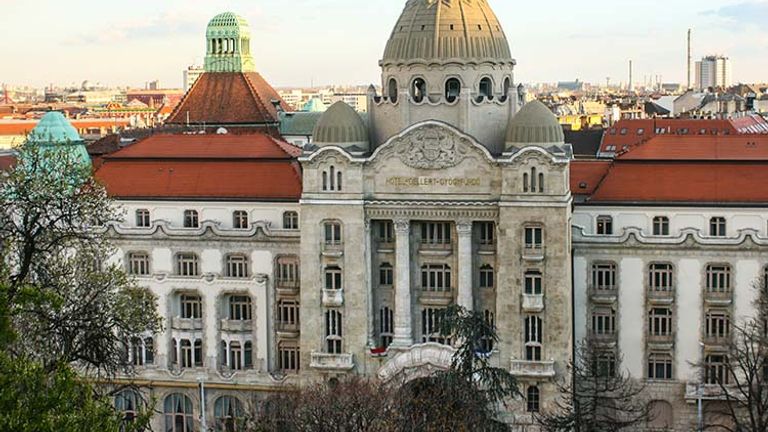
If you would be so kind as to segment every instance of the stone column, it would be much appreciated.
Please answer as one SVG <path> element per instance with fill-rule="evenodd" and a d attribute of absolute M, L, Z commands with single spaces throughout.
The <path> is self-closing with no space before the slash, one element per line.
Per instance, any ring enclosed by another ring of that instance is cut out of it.
<path fill-rule="evenodd" d="M 375 338 L 375 319 L 376 313 L 373 288 L 374 286 L 372 274 L 372 233 L 372 221 L 366 218 L 365 223 L 364 255 L 365 265 L 365 273 L 364 284 L 366 288 L 366 299 L 368 306 L 367 336 L 369 349 L 377 346 Z"/>
<path fill-rule="evenodd" d="M 394 225 L 396 236 L 396 262 L 395 301 L 395 331 L 393 342 L 394 347 L 406 348 L 413 345 L 411 300 L 410 237 L 410 222 L 407 220 L 395 220 Z"/>
<path fill-rule="evenodd" d="M 457 304 L 469 310 L 473 310 L 473 278 L 472 241 L 472 228 L 473 226 L 471 221 L 461 221 L 456 224 L 458 236 L 458 293 Z"/>

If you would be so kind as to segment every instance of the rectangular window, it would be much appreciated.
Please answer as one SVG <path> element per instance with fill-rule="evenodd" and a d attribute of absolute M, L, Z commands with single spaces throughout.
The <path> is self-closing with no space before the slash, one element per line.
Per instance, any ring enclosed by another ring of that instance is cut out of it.
<path fill-rule="evenodd" d="M 149 210 L 144 209 L 136 210 L 136 226 L 140 228 L 149 228 L 151 224 L 150 218 L 150 214 Z"/>
<path fill-rule="evenodd" d="M 479 239 L 480 245 L 490 246 L 491 245 L 495 245 L 495 224 L 492 222 L 483 222 L 478 224 L 478 226 L 480 237 Z"/>
<path fill-rule="evenodd" d="M 202 300 L 200 296 L 196 295 L 187 295 L 185 294 L 180 296 L 180 309 L 181 318 L 186 319 L 202 319 Z"/>
<path fill-rule="evenodd" d="M 229 300 L 229 320 L 247 321 L 252 319 L 252 302 L 250 297 L 246 296 L 231 296 Z"/>
<path fill-rule="evenodd" d="M 343 289 L 342 280 L 342 270 L 338 267 L 328 267 L 325 272 L 325 289 L 330 290 L 339 290 Z"/>
<path fill-rule="evenodd" d="M 197 210 L 184 210 L 184 228 L 199 228 L 199 216 Z"/>
<path fill-rule="evenodd" d="M 729 337 L 730 333 L 730 315 L 725 311 L 709 311 L 706 315 L 706 336 L 709 338 L 724 339 Z"/>
<path fill-rule="evenodd" d="M 525 354 L 526 361 L 542 361 L 543 323 L 542 318 L 536 316 L 527 316 L 524 321 Z"/>
<path fill-rule="evenodd" d="M 485 337 L 481 339 L 481 348 L 483 353 L 491 353 L 494 348 L 494 342 L 493 338 L 489 337 Z M 495 329 L 495 313 L 489 310 L 484 310 L 484 319 L 486 324 L 491 327 Z"/>
<path fill-rule="evenodd" d="M 342 237 L 341 224 L 337 223 L 325 223 L 325 244 L 328 245 L 337 245 L 337 246 L 342 244 Z"/>
<path fill-rule="evenodd" d="M 608 351 L 603 351 L 595 354 L 595 358 L 593 367 L 595 372 L 595 375 L 599 377 L 616 377 L 616 354 L 612 352 Z"/>
<path fill-rule="evenodd" d="M 724 355 L 710 355 L 706 357 L 705 383 L 710 385 L 723 384 L 728 385 L 730 380 L 728 373 L 728 358 Z"/>
<path fill-rule="evenodd" d="M 282 328 L 290 327 L 295 328 L 299 325 L 299 316 L 300 310 L 298 301 L 282 300 L 278 303 L 278 326 Z"/>
<path fill-rule="evenodd" d="M 326 336 L 326 352 L 330 354 L 342 354 L 342 316 L 341 312 L 335 310 L 331 310 L 325 312 Z"/>
<path fill-rule="evenodd" d="M 441 335 L 440 329 L 440 325 L 444 309 L 436 308 L 424 308 L 422 311 L 422 342 L 426 343 L 430 342 L 451 345 L 451 339 Z"/>
<path fill-rule="evenodd" d="M 280 344 L 278 350 L 278 368 L 283 371 L 292 372 L 298 372 L 300 369 L 300 349 L 296 346 L 285 344 Z"/>
<path fill-rule="evenodd" d="M 234 229 L 248 229 L 249 227 L 248 213 L 245 211 L 233 211 L 233 225 Z"/>
<path fill-rule="evenodd" d="M 446 245 L 451 244 L 451 223 L 434 223 L 430 222 L 421 224 L 421 240 L 422 244 L 433 245 Z"/>
<path fill-rule="evenodd" d="M 524 286 L 524 290 L 525 294 L 530 295 L 543 295 L 542 275 L 540 271 L 528 271 L 525 273 Z"/>
<path fill-rule="evenodd" d="M 394 233 L 394 227 L 392 221 L 381 221 L 377 223 L 378 229 L 377 236 L 379 243 L 386 244 L 390 244 L 395 242 Z"/>
<path fill-rule="evenodd" d="M 287 230 L 299 230 L 299 216 L 297 212 L 290 211 L 283 214 L 283 228 Z"/>
<path fill-rule="evenodd" d="M 277 281 L 280 286 L 294 286 L 298 284 L 299 276 L 299 272 L 298 263 L 294 259 L 288 258 L 279 258 L 277 266 Z"/>
<path fill-rule="evenodd" d="M 426 291 L 441 292 L 446 292 L 451 291 L 452 280 L 451 267 L 445 264 L 429 264 L 422 266 L 421 270 L 422 282 L 422 289 Z"/>
<path fill-rule="evenodd" d="M 669 308 L 652 308 L 649 313 L 649 334 L 652 336 L 661 336 L 663 337 L 672 335 L 672 310 Z"/>
<path fill-rule="evenodd" d="M 673 364 L 672 357 L 667 354 L 650 354 L 648 360 L 648 379 L 655 380 L 671 380 L 673 376 Z"/>
<path fill-rule="evenodd" d="M 616 264 L 612 263 L 596 263 L 592 265 L 592 289 L 599 291 L 616 291 Z"/>
<path fill-rule="evenodd" d="M 525 227 L 525 249 L 527 250 L 538 251 L 543 249 L 543 228 L 539 227 Z"/>
<path fill-rule="evenodd" d="M 726 237 L 726 219 L 723 217 L 714 217 L 710 219 L 710 236 L 715 237 Z"/>
<path fill-rule="evenodd" d="M 671 292 L 673 289 L 673 269 L 671 264 L 651 264 L 649 267 L 649 288 L 651 292 Z"/>
<path fill-rule="evenodd" d="M 669 221 L 668 217 L 655 217 L 653 220 L 653 235 L 658 236 L 668 236 L 670 232 Z"/>
<path fill-rule="evenodd" d="M 240 255 L 231 255 L 227 257 L 227 271 L 226 275 L 230 278 L 246 278 L 249 276 L 248 265 L 248 260 L 246 256 Z"/>
<path fill-rule="evenodd" d="M 196 255 L 192 253 L 181 253 L 177 255 L 177 274 L 180 276 L 190 277 L 195 276 L 199 276 L 199 272 L 198 259 Z"/>
<path fill-rule="evenodd" d="M 390 307 L 385 307 L 380 310 L 380 333 L 381 343 L 380 347 L 385 348 L 389 347 L 393 340 L 394 332 L 394 312 Z"/>
<path fill-rule="evenodd" d="M 729 293 L 731 288 L 731 271 L 730 266 L 726 265 L 707 265 L 706 276 L 707 280 L 706 285 L 707 292 L 712 293 Z"/>
<path fill-rule="evenodd" d="M 495 273 L 493 267 L 489 265 L 483 265 L 480 269 L 479 275 L 480 283 L 480 288 L 493 288 L 495 285 Z"/>
<path fill-rule="evenodd" d="M 150 262 L 148 254 L 139 252 L 129 253 L 129 274 L 133 275 L 142 276 L 146 276 L 150 274 Z"/>
<path fill-rule="evenodd" d="M 616 315 L 615 310 L 611 308 L 612 309 L 598 309 L 593 312 L 592 317 L 592 332 L 596 335 L 614 335 L 616 328 Z"/>
<path fill-rule="evenodd" d="M 599 216 L 597 219 L 597 235 L 613 235 L 613 218 L 609 216 Z"/>
<path fill-rule="evenodd" d="M 387 263 L 382 263 L 379 269 L 379 282 L 380 286 L 390 287 L 393 286 L 393 268 L 391 264 Z"/>

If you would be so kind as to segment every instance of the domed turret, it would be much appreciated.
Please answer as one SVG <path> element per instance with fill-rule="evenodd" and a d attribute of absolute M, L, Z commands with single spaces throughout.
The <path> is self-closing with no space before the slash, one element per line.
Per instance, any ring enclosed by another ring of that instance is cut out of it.
<path fill-rule="evenodd" d="M 205 72 L 255 72 L 255 65 L 250 50 L 250 30 L 247 20 L 231 12 L 226 12 L 216 16 L 209 22 L 206 34 L 207 40 L 207 54 L 205 60 Z"/>
<path fill-rule="evenodd" d="M 381 65 L 410 65 L 416 63 L 434 64 L 453 63 L 489 63 L 498 64 L 513 63 L 508 42 L 499 22 L 486 0 L 409 0 L 387 43 Z"/>
<path fill-rule="evenodd" d="M 344 102 L 340 101 L 332 105 L 319 119 L 314 129 L 313 136 L 313 144 L 319 147 L 332 146 L 337 146 L 354 153 L 364 153 L 368 152 L 370 148 L 367 128 L 360 115 Z"/>
<path fill-rule="evenodd" d="M 28 144 L 40 147 L 45 150 L 46 154 L 49 152 L 65 152 L 73 155 L 76 159 L 84 164 L 90 164 L 90 158 L 85 147 L 84 142 L 76 130 L 66 118 L 59 112 L 49 112 L 44 115 L 40 121 L 30 133 L 27 139 Z"/>
<path fill-rule="evenodd" d="M 506 143 L 507 149 L 514 147 L 519 148 L 529 146 L 536 146 L 547 147 L 553 145 L 562 145 L 565 139 L 563 129 L 555 116 L 549 108 L 538 100 L 535 100 L 525 105 L 509 122 L 506 135 Z"/>

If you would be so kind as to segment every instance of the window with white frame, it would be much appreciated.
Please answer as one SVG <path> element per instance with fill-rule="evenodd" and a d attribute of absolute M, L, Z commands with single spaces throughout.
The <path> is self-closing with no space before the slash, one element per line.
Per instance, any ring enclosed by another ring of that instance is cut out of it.
<path fill-rule="evenodd" d="M 670 226 L 668 217 L 658 216 L 653 218 L 653 235 L 658 236 L 668 236 L 670 233 Z"/>
<path fill-rule="evenodd" d="M 377 224 L 377 232 L 376 232 L 378 243 L 386 244 L 390 244 L 395 242 L 394 229 L 394 225 L 392 221 L 378 221 Z"/>
<path fill-rule="evenodd" d="M 613 218 L 610 216 L 599 216 L 597 219 L 596 231 L 598 235 L 613 235 Z"/>
<path fill-rule="evenodd" d="M 282 328 L 298 328 L 299 322 L 299 315 L 300 313 L 299 302 L 294 300 L 280 300 L 278 303 L 278 317 L 277 315 L 278 326 Z"/>
<path fill-rule="evenodd" d="M 278 368 L 285 372 L 290 372 L 294 373 L 300 371 L 300 348 L 294 343 L 281 342 L 278 346 Z"/>
<path fill-rule="evenodd" d="M 478 222 L 479 238 L 480 245 L 486 246 L 495 245 L 495 223 L 491 222 L 483 222 L 479 223 Z"/>
<path fill-rule="evenodd" d="M 280 257 L 277 261 L 277 279 L 278 285 L 286 287 L 287 286 L 297 286 L 299 282 L 299 268 L 297 260 L 295 257 Z"/>
<path fill-rule="evenodd" d="M 199 276 L 199 261 L 197 255 L 193 253 L 180 253 L 176 255 L 176 271 L 178 276 L 190 277 Z"/>
<path fill-rule="evenodd" d="M 726 219 L 723 217 L 712 217 L 710 220 L 710 236 L 715 237 L 726 237 Z"/>
<path fill-rule="evenodd" d="M 130 339 L 128 349 L 128 363 L 136 366 L 150 365 L 154 363 L 154 341 L 153 337 L 134 337 Z"/>
<path fill-rule="evenodd" d="M 184 210 L 184 228 L 199 228 L 199 215 L 197 210 Z"/>
<path fill-rule="evenodd" d="M 150 275 L 150 258 L 148 253 L 142 252 L 131 252 L 128 256 L 128 273 L 132 275 L 139 276 L 146 276 Z"/>
<path fill-rule="evenodd" d="M 729 293 L 731 289 L 731 267 L 728 265 L 708 265 L 706 268 L 706 289 L 708 293 Z"/>
<path fill-rule="evenodd" d="M 394 272 L 393 266 L 386 262 L 380 265 L 379 270 L 379 282 L 380 286 L 389 287 L 393 286 Z"/>
<path fill-rule="evenodd" d="M 542 273 L 537 270 L 527 270 L 524 276 L 524 293 L 527 295 L 543 295 Z"/>
<path fill-rule="evenodd" d="M 422 289 L 426 291 L 439 292 L 447 292 L 451 291 L 452 279 L 452 275 L 450 266 L 446 264 L 426 264 L 422 266 L 421 271 L 422 280 L 421 281 Z"/>
<path fill-rule="evenodd" d="M 243 406 L 239 399 L 229 396 L 223 396 L 216 399 L 214 406 L 215 428 L 215 432 L 237 432 L 242 431 L 241 426 L 243 421 L 244 411 Z"/>
<path fill-rule="evenodd" d="M 252 301 L 250 296 L 246 295 L 232 295 L 228 297 L 229 309 L 229 313 L 228 317 L 230 320 L 241 321 L 247 321 L 252 320 Z"/>
<path fill-rule="evenodd" d="M 342 339 L 343 335 L 342 328 L 342 313 L 336 310 L 329 310 L 325 312 L 325 322 L 326 326 L 325 330 L 326 352 L 330 354 L 342 354 Z"/>
<path fill-rule="evenodd" d="M 183 319 L 202 319 L 202 300 L 201 296 L 192 294 L 183 294 L 179 296 L 180 308 L 180 317 Z"/>
<path fill-rule="evenodd" d="M 233 212 L 233 225 L 234 229 L 238 229 L 243 230 L 249 228 L 249 219 L 247 211 L 238 210 Z"/>
<path fill-rule="evenodd" d="M 529 386 L 526 392 L 526 396 L 527 412 L 534 413 L 538 413 L 540 410 L 540 389 L 536 386 Z"/>
<path fill-rule="evenodd" d="M 652 292 L 669 292 L 673 291 L 673 268 L 671 264 L 663 263 L 654 263 L 649 265 L 649 290 Z"/>
<path fill-rule="evenodd" d="M 451 244 L 451 224 L 443 222 L 426 222 L 421 224 L 421 243 L 428 245 L 446 245 Z"/>
<path fill-rule="evenodd" d="M 707 338 L 724 339 L 729 337 L 730 333 L 730 314 L 724 310 L 709 310 L 706 314 L 706 324 L 705 333 Z"/>
<path fill-rule="evenodd" d="M 537 316 L 527 316 L 524 320 L 525 361 L 542 361 L 543 328 L 543 322 L 541 318 Z"/>
<path fill-rule="evenodd" d="M 650 336 L 666 337 L 672 335 L 672 309 L 668 307 L 655 307 L 650 309 L 649 314 L 649 327 L 648 327 Z"/>
<path fill-rule="evenodd" d="M 380 309 L 380 347 L 384 348 L 388 348 L 393 341 L 394 333 L 394 311 L 390 308 L 386 306 Z"/>
<path fill-rule="evenodd" d="M 222 341 L 220 345 L 221 347 L 220 360 L 222 365 L 227 367 L 231 370 L 238 370 L 249 369 L 253 367 L 252 342 L 248 341 L 242 343 L 239 341 Z"/>
<path fill-rule="evenodd" d="M 180 393 L 174 393 L 166 397 L 164 402 L 165 432 L 194 432 L 196 420 L 194 414 L 192 402 L 190 398 Z"/>
<path fill-rule="evenodd" d="M 287 230 L 299 230 L 299 216 L 297 212 L 293 211 L 288 211 L 283 214 L 283 228 Z"/>
<path fill-rule="evenodd" d="M 342 271 L 340 267 L 336 266 L 328 266 L 325 271 L 325 290 L 343 290 L 343 280 Z"/>
<path fill-rule="evenodd" d="M 611 335 L 615 334 L 616 328 L 616 313 L 614 308 L 596 308 L 592 314 L 592 333 L 595 335 Z"/>
<path fill-rule="evenodd" d="M 728 358 L 726 355 L 718 354 L 707 355 L 705 362 L 705 384 L 716 385 L 720 384 L 727 385 L 730 381 L 728 369 Z"/>
<path fill-rule="evenodd" d="M 442 308 L 424 308 L 421 313 L 422 323 L 421 329 L 422 331 L 422 343 L 437 343 L 447 345 L 451 345 L 451 338 L 442 335 L 440 330 L 442 318 L 444 311 Z"/>
<path fill-rule="evenodd" d="M 648 379 L 655 380 L 671 380 L 673 376 L 673 361 L 672 356 L 666 353 L 651 353 L 648 358 Z"/>
<path fill-rule="evenodd" d="M 612 262 L 600 262 L 592 264 L 592 289 L 598 291 L 614 291 L 617 289 L 616 280 L 616 264 Z"/>
<path fill-rule="evenodd" d="M 231 254 L 226 256 L 226 276 L 229 278 L 247 278 L 249 275 L 249 266 L 248 259 L 245 255 L 239 254 Z"/>
<path fill-rule="evenodd" d="M 151 226 L 150 211 L 146 209 L 139 209 L 135 211 L 136 222 L 136 226 L 140 228 L 148 228 Z"/>
<path fill-rule="evenodd" d="M 480 288 L 493 288 L 495 285 L 495 273 L 493 268 L 490 264 L 486 264 L 481 266 L 479 272 Z"/>
<path fill-rule="evenodd" d="M 341 245 L 343 240 L 342 237 L 342 228 L 340 223 L 336 222 L 327 222 L 324 224 L 325 238 L 325 245 Z"/>
<path fill-rule="evenodd" d="M 525 249 L 529 251 L 541 251 L 543 248 L 543 228 L 538 226 L 529 226 L 525 228 Z"/>
<path fill-rule="evenodd" d="M 172 363 L 182 368 L 203 367 L 202 340 L 200 339 L 196 339 L 192 340 L 188 339 L 178 339 L 174 338 L 173 342 Z"/>

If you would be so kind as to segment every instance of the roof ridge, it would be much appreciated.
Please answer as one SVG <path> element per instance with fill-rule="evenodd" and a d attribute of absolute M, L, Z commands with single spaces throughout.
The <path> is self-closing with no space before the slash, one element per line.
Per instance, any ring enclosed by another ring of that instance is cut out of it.
<path fill-rule="evenodd" d="M 603 176 L 600 179 L 597 185 L 593 188 L 592 192 L 586 200 L 590 201 L 592 197 L 596 195 L 608 176 L 610 175 L 612 170 L 614 169 L 616 162 L 615 160 L 614 160 L 610 162 L 610 165 Z"/>
<path fill-rule="evenodd" d="M 241 76 L 245 79 L 246 85 L 252 97 L 256 103 L 260 112 L 265 119 L 270 118 L 274 123 L 279 121 L 268 109 L 262 102 L 259 94 L 256 90 L 248 74 L 252 73 L 257 74 L 257 72 L 250 72 L 248 73 L 241 73 Z"/>

